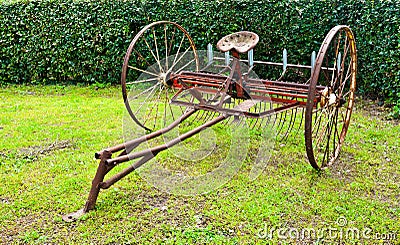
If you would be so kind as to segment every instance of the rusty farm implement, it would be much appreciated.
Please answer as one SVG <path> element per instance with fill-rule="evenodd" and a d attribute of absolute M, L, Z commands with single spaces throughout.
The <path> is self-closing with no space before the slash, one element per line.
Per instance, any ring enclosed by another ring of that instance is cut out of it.
<path fill-rule="evenodd" d="M 134 38 L 129 46 L 124 59 L 121 78 L 123 99 L 130 118 L 142 133 L 137 137 L 128 139 L 125 143 L 111 147 L 95 153 L 95 157 L 100 160 L 87 201 L 83 209 L 63 216 L 63 220 L 70 221 L 93 209 L 101 189 L 106 189 L 162 152 L 216 124 L 231 125 L 244 118 L 251 129 L 257 130 L 268 125 L 276 125 L 275 130 L 280 139 L 285 139 L 295 126 L 303 128 L 306 152 L 310 165 L 318 170 L 332 165 L 337 158 L 346 136 L 354 103 L 357 64 L 355 38 L 348 26 L 337 26 L 331 29 L 325 38 L 317 54 L 312 57 L 311 65 L 296 65 L 287 63 L 285 51 L 282 63 L 253 60 L 253 51 L 259 40 L 258 34 L 243 31 L 224 36 L 216 45 L 222 55 L 216 55 L 210 46 L 203 56 L 196 49 L 193 41 L 185 29 L 176 23 L 167 21 L 159 21 L 145 26 Z M 176 137 L 165 140 L 160 144 L 148 146 L 138 151 L 138 146 L 152 140 L 162 137 L 188 121 L 197 123 L 196 127 L 192 127 Z M 282 72 L 276 79 L 259 78 L 253 71 L 254 66 L 260 70 L 279 67 Z M 310 77 L 301 81 L 285 80 L 286 72 L 304 70 Z M 134 160 L 133 164 L 105 180 L 106 173 L 121 163 Z M 241 59 L 241 55 L 247 55 L 246 59 Z"/>

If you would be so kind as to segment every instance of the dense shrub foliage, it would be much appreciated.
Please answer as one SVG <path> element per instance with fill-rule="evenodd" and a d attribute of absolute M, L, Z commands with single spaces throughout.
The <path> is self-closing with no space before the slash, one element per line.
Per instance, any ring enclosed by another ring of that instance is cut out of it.
<path fill-rule="evenodd" d="M 124 54 L 132 38 L 143 26 L 153 21 L 164 20 L 176 21 L 190 32 L 198 49 L 205 49 L 208 42 L 215 44 L 219 38 L 232 32 L 246 30 L 258 33 L 261 41 L 256 48 L 255 55 L 257 60 L 279 61 L 283 47 L 288 50 L 290 63 L 309 64 L 310 54 L 313 50 L 318 51 L 320 44 L 331 27 L 340 24 L 349 25 L 355 32 L 358 50 L 359 66 L 358 86 L 359 92 L 395 101 L 400 99 L 400 4 L 396 1 L 365 1 L 361 0 L 339 1 L 308 1 L 304 0 L 260 1 L 214 1 L 192 0 L 175 1 L 95 0 L 83 1 L 61 0 L 46 0 L 42 1 L 27 1 L 0 5 L 0 83 L 43 83 L 65 81 L 106 84 L 119 82 L 121 66 Z"/>

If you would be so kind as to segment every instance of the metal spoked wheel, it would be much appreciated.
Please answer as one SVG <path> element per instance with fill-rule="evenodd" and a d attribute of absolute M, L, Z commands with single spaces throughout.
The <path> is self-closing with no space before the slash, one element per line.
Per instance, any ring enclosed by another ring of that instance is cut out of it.
<path fill-rule="evenodd" d="M 122 69 L 121 81 L 123 98 L 128 112 L 132 119 L 142 128 L 149 131 L 155 131 L 166 126 L 170 120 L 175 120 L 184 112 L 184 108 L 174 106 L 169 103 L 176 89 L 170 80 L 171 76 L 184 70 L 198 71 L 198 56 L 193 41 L 185 29 L 176 23 L 167 21 L 159 21 L 145 26 L 133 39 L 126 53 Z"/>
<path fill-rule="evenodd" d="M 319 51 L 314 68 L 311 75 L 311 80 L 308 95 L 305 118 L 305 139 L 307 156 L 311 165 L 316 169 L 321 169 L 333 164 L 338 156 L 347 132 L 354 103 L 354 95 L 356 88 L 356 72 L 357 66 L 356 47 L 353 33 L 348 26 L 335 26 L 327 35 Z"/>

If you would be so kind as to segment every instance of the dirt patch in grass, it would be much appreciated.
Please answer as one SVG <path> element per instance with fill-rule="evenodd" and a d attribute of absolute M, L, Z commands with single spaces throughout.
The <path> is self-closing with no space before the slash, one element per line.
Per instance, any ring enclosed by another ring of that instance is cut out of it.
<path fill-rule="evenodd" d="M 362 113 L 365 117 L 377 119 L 388 122 L 394 125 L 400 125 L 400 119 L 393 119 L 389 117 L 391 110 L 390 106 L 384 104 L 380 105 L 380 102 L 361 98 L 357 98 L 355 104 L 355 109 L 362 111 Z"/>
<path fill-rule="evenodd" d="M 340 155 L 333 165 L 329 167 L 329 170 L 331 174 L 334 179 L 338 179 L 342 181 L 347 183 L 351 183 L 357 175 L 356 165 L 354 163 L 354 156 L 352 153 L 346 152 L 341 152 Z"/>
<path fill-rule="evenodd" d="M 20 149 L 19 152 L 22 156 L 25 156 L 31 158 L 36 158 L 40 155 L 45 155 L 57 150 L 74 147 L 73 146 L 73 144 L 71 140 L 64 140 L 60 141 L 56 141 L 50 144 L 42 146 L 34 146 Z"/>

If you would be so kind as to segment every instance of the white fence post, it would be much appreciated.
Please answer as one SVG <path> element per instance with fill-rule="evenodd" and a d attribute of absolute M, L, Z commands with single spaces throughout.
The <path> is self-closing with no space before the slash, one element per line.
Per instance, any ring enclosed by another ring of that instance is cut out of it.
<path fill-rule="evenodd" d="M 225 65 L 228 66 L 229 66 L 230 62 L 230 56 L 229 51 L 227 52 L 225 52 Z"/>
<path fill-rule="evenodd" d="M 209 43 L 207 46 L 207 51 L 208 65 L 210 65 L 213 61 L 213 48 L 211 44 Z"/>
<path fill-rule="evenodd" d="M 249 67 L 252 67 L 254 64 L 254 53 L 253 49 L 252 49 L 248 51 L 248 63 Z"/>
<path fill-rule="evenodd" d="M 312 69 L 313 69 L 315 65 L 316 53 L 317 52 L 313 51 L 311 57 L 311 65 Z"/>
<path fill-rule="evenodd" d="M 285 48 L 283 51 L 283 71 L 286 71 L 287 65 L 287 51 Z"/>

